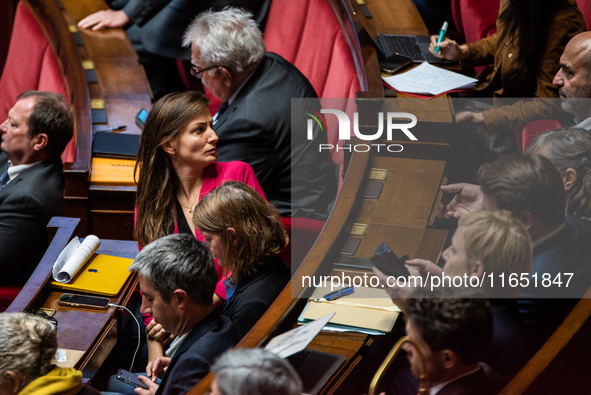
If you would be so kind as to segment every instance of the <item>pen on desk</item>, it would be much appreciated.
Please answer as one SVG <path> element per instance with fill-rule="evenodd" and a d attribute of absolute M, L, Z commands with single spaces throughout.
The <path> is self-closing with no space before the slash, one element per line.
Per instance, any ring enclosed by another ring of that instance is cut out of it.
<path fill-rule="evenodd" d="M 350 295 L 350 294 L 354 293 L 354 287 L 347 287 L 330 293 L 329 293 L 323 296 L 323 298 L 327 301 L 335 300 L 344 296 Z"/>
<path fill-rule="evenodd" d="M 436 47 L 434 53 L 436 54 L 439 52 L 441 43 L 445 37 L 448 26 L 448 22 L 445 21 L 442 26 L 440 30 L 439 36 L 438 38 Z"/>
<path fill-rule="evenodd" d="M 126 125 L 121 125 L 123 126 L 119 126 L 112 128 L 101 130 L 99 131 L 102 132 L 118 132 L 126 129 Z"/>

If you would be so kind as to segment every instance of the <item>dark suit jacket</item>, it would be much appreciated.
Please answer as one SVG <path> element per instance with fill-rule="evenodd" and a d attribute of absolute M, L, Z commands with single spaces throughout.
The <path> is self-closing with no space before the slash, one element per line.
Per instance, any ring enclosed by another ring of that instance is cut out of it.
<path fill-rule="evenodd" d="M 158 395 L 172 395 L 185 394 L 199 382 L 209 371 L 210 366 L 219 355 L 236 344 L 238 340 L 238 336 L 234 327 L 228 318 L 219 316 L 216 312 L 212 312 L 197 324 L 187 335 L 174 355 L 168 368 L 156 393 Z"/>
<path fill-rule="evenodd" d="M 266 311 L 285 287 L 291 277 L 291 273 L 290 269 L 280 258 L 276 256 L 257 268 L 257 271 L 240 281 L 234 293 L 229 299 L 223 310 L 222 315 L 228 317 L 232 322 L 238 331 L 240 337 L 244 337 Z"/>
<path fill-rule="evenodd" d="M 42 162 L 24 171 L 3 188 L 0 192 L 0 261 L 4 271 L 0 285 L 5 286 L 20 286 L 26 282 L 44 254 L 48 244 L 48 236 L 46 230 L 46 226 L 51 217 L 64 214 L 62 160 L 58 157 Z M 8 168 L 6 153 L 0 153 L 0 175 Z"/>
<path fill-rule="evenodd" d="M 294 131 L 291 122 L 292 107 L 291 98 L 309 98 L 312 107 L 319 107 L 316 93 L 306 77 L 291 64 L 277 54 L 268 53 L 238 93 L 235 99 L 213 126 L 220 140 L 217 144 L 219 160 L 223 162 L 238 160 L 248 163 L 253 169 L 267 197 L 277 208 L 282 216 L 301 216 L 311 218 L 326 219 L 336 195 L 337 180 L 336 167 L 327 151 L 319 152 L 319 144 L 327 144 L 326 134 L 315 128 L 312 140 L 307 140 L 306 120 L 302 106 L 294 107 Z"/>
<path fill-rule="evenodd" d="M 263 29 L 271 0 L 128 0 L 122 8 L 132 22 L 130 34 L 140 36 L 132 38 L 132 41 L 140 40 L 144 49 L 151 53 L 172 58 L 190 60 L 190 50 L 181 46 L 182 38 L 192 19 L 200 13 L 209 9 L 221 10 L 226 6 L 235 6 L 243 8 L 252 12 L 257 22 Z M 121 1 L 114 1 L 113 6 L 121 6 Z"/>
<path fill-rule="evenodd" d="M 499 393 L 502 387 L 501 383 L 498 376 L 494 370 L 482 362 L 478 371 L 453 381 L 443 387 L 436 395 L 495 395 Z"/>
<path fill-rule="evenodd" d="M 538 280 L 537 287 L 532 286 L 522 292 L 518 301 L 520 313 L 530 334 L 535 342 L 534 346 L 540 347 L 570 312 L 578 300 L 591 285 L 591 225 L 586 221 L 572 217 L 565 217 L 565 227 L 555 235 L 534 248 L 533 252 L 532 273 L 537 273 Z M 551 279 L 555 280 L 560 272 L 562 283 L 559 288 L 556 283 L 551 287 L 541 286 L 544 274 L 549 274 Z M 566 283 L 568 278 L 563 273 L 574 273 L 567 288 Z"/>

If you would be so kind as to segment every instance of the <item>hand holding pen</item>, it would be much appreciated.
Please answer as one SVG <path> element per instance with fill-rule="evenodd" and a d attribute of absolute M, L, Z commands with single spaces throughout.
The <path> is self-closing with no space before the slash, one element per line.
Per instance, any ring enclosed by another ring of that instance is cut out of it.
<path fill-rule="evenodd" d="M 447 29 L 447 22 L 444 23 L 438 36 L 431 36 L 431 42 L 429 47 L 429 51 L 439 58 L 443 58 L 447 60 L 458 61 L 465 59 L 468 55 L 468 47 L 464 44 L 459 46 L 456 41 L 450 39 L 445 36 Z"/>

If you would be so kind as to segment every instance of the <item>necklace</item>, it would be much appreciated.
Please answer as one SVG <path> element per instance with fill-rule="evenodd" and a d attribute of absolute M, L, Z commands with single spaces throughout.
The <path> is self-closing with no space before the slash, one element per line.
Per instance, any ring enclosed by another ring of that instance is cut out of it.
<path fill-rule="evenodd" d="M 189 210 L 189 214 L 192 214 L 193 212 L 193 208 L 195 207 L 195 203 L 197 199 L 199 196 L 199 194 L 197 194 L 197 195 L 194 199 L 191 205 L 191 206 L 188 207 L 182 204 L 179 198 L 179 203 L 182 207 L 187 209 Z"/>

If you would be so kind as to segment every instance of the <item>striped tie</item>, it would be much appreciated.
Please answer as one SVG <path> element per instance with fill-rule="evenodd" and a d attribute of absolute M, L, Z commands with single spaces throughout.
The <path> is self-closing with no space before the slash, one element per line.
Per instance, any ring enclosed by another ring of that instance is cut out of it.
<path fill-rule="evenodd" d="M 8 170 L 6 170 L 0 177 L 0 190 L 1 190 L 5 187 L 9 180 Z"/>
<path fill-rule="evenodd" d="M 228 102 L 223 102 L 218 109 L 215 119 L 213 123 L 215 124 L 220 118 L 223 114 L 229 107 L 229 106 Z"/>

